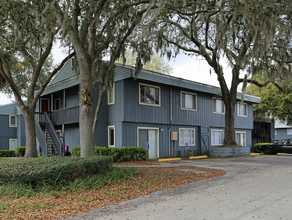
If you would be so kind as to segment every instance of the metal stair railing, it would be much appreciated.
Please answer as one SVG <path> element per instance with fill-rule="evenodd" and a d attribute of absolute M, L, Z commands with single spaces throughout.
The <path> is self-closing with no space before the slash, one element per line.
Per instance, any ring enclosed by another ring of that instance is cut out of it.
<path fill-rule="evenodd" d="M 47 129 L 52 139 L 55 146 L 53 146 L 55 151 L 60 156 L 64 156 L 64 146 L 59 137 L 55 131 L 55 129 L 50 119 L 49 118 L 47 113 L 45 111 L 45 118 L 46 118 L 45 122 L 45 126 Z"/>
<path fill-rule="evenodd" d="M 45 137 L 38 120 L 37 120 L 35 116 L 35 124 L 36 136 L 38 141 L 43 155 L 46 157 L 48 156 L 48 148 Z"/>

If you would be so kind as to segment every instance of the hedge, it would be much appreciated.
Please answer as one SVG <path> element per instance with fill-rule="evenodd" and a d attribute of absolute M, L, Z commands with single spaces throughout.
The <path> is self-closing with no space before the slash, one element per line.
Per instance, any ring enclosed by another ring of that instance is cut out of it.
<path fill-rule="evenodd" d="M 100 173 L 109 170 L 111 166 L 112 161 L 112 157 L 99 157 L 79 158 L 69 157 L 65 158 L 57 157 L 38 158 L 17 160 L 12 160 L 0 161 L 0 184 L 10 184 L 14 183 L 31 185 L 33 187 L 39 184 L 56 184 L 65 183 L 69 181 L 73 181 L 79 177 L 81 177 L 84 175 L 92 175 Z"/>
<path fill-rule="evenodd" d="M 23 157 L 25 155 L 25 151 L 26 147 L 24 146 L 22 147 L 16 147 L 15 152 L 15 156 L 19 157 Z"/>
<path fill-rule="evenodd" d="M 0 157 L 15 157 L 15 151 L 13 150 L 0 150 Z"/>
<path fill-rule="evenodd" d="M 273 143 L 256 143 L 253 148 L 253 152 L 256 153 L 261 153 L 261 150 L 260 149 L 262 146 L 271 144 Z"/>
<path fill-rule="evenodd" d="M 146 160 L 146 152 L 145 148 L 141 147 L 125 147 L 111 148 L 95 146 L 95 156 L 110 156 L 112 157 L 114 162 L 133 161 L 137 161 Z M 74 146 L 71 152 L 72 156 L 76 157 L 80 157 L 80 146 Z"/>

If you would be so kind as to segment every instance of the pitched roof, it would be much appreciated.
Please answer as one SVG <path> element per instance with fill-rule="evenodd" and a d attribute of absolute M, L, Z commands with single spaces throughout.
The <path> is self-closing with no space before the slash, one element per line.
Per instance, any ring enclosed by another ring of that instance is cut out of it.
<path fill-rule="evenodd" d="M 140 74 L 137 77 L 137 79 L 145 80 L 178 87 L 206 93 L 210 94 L 219 95 L 220 97 L 221 92 L 220 88 L 213 86 L 181 78 L 163 74 L 151 71 L 146 70 L 142 70 Z M 56 76 L 47 87 L 42 95 L 44 95 L 67 88 L 71 87 L 80 83 L 79 77 L 73 73 L 72 68 L 72 60 L 69 60 L 59 72 Z M 135 68 L 131 66 L 116 64 L 115 76 L 114 81 L 118 81 L 123 80 L 129 78 L 134 78 L 135 74 Z M 255 103 L 260 103 L 260 97 L 244 94 L 243 97 L 245 101 Z M 241 99 L 243 93 L 237 92 L 237 99 Z"/>

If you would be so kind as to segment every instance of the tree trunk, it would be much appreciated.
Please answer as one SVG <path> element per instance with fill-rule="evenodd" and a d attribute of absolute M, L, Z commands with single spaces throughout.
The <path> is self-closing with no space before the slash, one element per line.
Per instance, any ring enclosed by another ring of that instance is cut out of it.
<path fill-rule="evenodd" d="M 26 140 L 26 149 L 24 157 L 27 158 L 33 157 L 37 157 L 36 139 L 35 126 L 35 122 L 34 117 L 35 119 L 34 111 L 25 110 L 25 112 L 23 112 L 23 114 L 25 122 Z"/>
<path fill-rule="evenodd" d="M 236 145 L 235 135 L 234 124 L 234 117 L 235 101 L 232 101 L 232 99 L 228 101 L 230 102 L 225 103 L 226 112 L 225 115 L 225 133 L 224 144 L 228 146 L 235 145 Z"/>
<path fill-rule="evenodd" d="M 90 69 L 89 65 L 86 64 L 88 63 L 83 63 L 79 62 L 80 72 L 81 70 L 80 79 L 80 119 L 79 123 L 80 131 L 81 157 L 87 157 L 94 156 L 94 134 L 92 133 L 93 115 L 93 110 L 92 105 L 93 107 L 92 92 L 92 82 Z"/>

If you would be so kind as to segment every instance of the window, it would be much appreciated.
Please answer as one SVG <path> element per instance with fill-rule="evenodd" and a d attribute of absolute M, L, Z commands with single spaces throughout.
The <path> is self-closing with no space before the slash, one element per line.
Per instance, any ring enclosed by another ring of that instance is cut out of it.
<path fill-rule="evenodd" d="M 17 127 L 17 116 L 15 115 L 9 115 L 9 127 Z"/>
<path fill-rule="evenodd" d="M 115 147 L 115 126 L 108 126 L 108 146 L 111 147 Z"/>
<path fill-rule="evenodd" d="M 181 92 L 181 109 L 188 110 L 196 110 L 197 102 L 197 95 L 192 93 L 185 92 Z"/>
<path fill-rule="evenodd" d="M 180 128 L 179 131 L 179 146 L 185 146 L 187 142 L 188 146 L 195 146 L 195 129 L 185 128 Z"/>
<path fill-rule="evenodd" d="M 17 146 L 17 139 L 9 139 L 9 150 L 15 150 L 15 149 Z"/>
<path fill-rule="evenodd" d="M 287 135 L 292 135 L 292 128 L 287 128 Z"/>
<path fill-rule="evenodd" d="M 211 130 L 211 145 L 223 145 L 224 137 L 224 131 L 222 130 Z"/>
<path fill-rule="evenodd" d="M 149 105 L 160 106 L 160 87 L 156 86 L 149 85 L 145 84 L 139 84 L 139 104 Z"/>
<path fill-rule="evenodd" d="M 246 132 L 236 132 L 236 141 L 237 145 L 245 147 L 246 145 Z"/>
<path fill-rule="evenodd" d="M 275 135 L 277 135 L 277 131 L 279 130 L 275 129 Z"/>
<path fill-rule="evenodd" d="M 223 100 L 217 98 L 213 98 L 212 102 L 213 112 L 214 113 L 224 114 L 225 112 L 225 106 Z"/>
<path fill-rule="evenodd" d="M 244 104 L 240 103 L 237 103 L 238 115 L 239 116 L 247 117 L 247 104 L 243 103 Z"/>
<path fill-rule="evenodd" d="M 113 83 L 111 87 L 110 85 L 107 90 L 107 93 L 108 105 L 115 104 L 115 83 Z"/>

